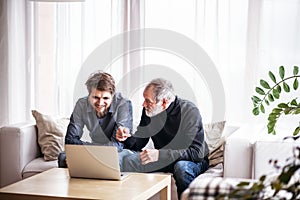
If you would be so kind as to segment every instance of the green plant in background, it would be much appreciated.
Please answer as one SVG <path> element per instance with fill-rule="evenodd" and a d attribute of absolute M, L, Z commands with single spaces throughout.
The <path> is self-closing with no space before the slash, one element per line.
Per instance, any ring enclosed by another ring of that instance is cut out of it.
<path fill-rule="evenodd" d="M 284 66 L 279 66 L 279 79 L 277 79 L 273 72 L 269 71 L 269 76 L 272 82 L 268 82 L 262 79 L 260 81 L 260 86 L 255 88 L 257 95 L 253 95 L 251 99 L 254 107 L 252 111 L 253 115 L 258 115 L 261 113 L 265 113 L 265 106 L 268 106 L 277 99 L 280 99 L 281 95 L 285 93 L 289 93 L 291 91 L 291 87 L 288 82 L 293 82 L 292 87 L 295 91 L 299 89 L 299 78 L 300 78 L 298 66 L 294 66 L 293 71 L 293 75 L 286 76 Z M 275 127 L 278 120 L 280 116 L 292 114 L 296 115 L 300 113 L 300 103 L 296 97 L 290 101 L 286 103 L 287 102 L 282 102 L 277 105 L 271 112 L 268 117 L 268 126 L 267 124 L 269 134 L 276 134 Z M 300 120 L 298 125 L 295 129 L 293 133 L 294 136 L 298 135 L 300 131 Z"/>
<path fill-rule="evenodd" d="M 239 199 L 243 200 L 266 199 L 288 199 L 292 200 L 296 199 L 300 199 L 300 146 L 294 147 L 293 156 L 288 159 L 284 166 L 279 166 L 277 160 L 270 160 L 270 163 L 278 170 L 278 174 L 270 178 L 270 176 L 266 175 L 261 176 L 259 180 L 255 181 L 244 181 L 239 183 L 230 193 L 220 195 L 215 199 Z M 290 84 L 292 83 L 292 87 L 295 91 L 299 89 L 299 82 L 300 76 L 298 67 L 294 66 L 293 71 L 293 75 L 286 76 L 284 66 L 279 66 L 279 78 L 275 76 L 273 72 L 269 71 L 269 77 L 272 81 L 268 81 L 261 79 L 260 82 L 260 86 L 255 88 L 257 94 L 251 97 L 254 107 L 252 111 L 255 116 L 265 112 L 265 107 L 270 105 L 273 102 L 280 99 L 283 94 L 291 92 L 291 88 Z M 280 116 L 285 115 L 295 115 L 300 114 L 300 103 L 297 98 L 300 93 L 297 93 L 297 96 L 288 102 L 281 102 L 274 107 L 268 117 L 268 134 L 276 134 L 275 126 Z M 300 134 L 300 120 L 298 125 L 293 132 L 293 139 L 298 139 Z"/>

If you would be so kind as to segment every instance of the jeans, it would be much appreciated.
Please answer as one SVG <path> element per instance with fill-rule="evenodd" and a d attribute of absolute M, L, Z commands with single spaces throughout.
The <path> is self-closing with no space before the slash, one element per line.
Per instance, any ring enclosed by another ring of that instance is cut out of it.
<path fill-rule="evenodd" d="M 61 168 L 67 168 L 66 157 L 65 151 L 61 152 L 58 156 L 58 167 Z"/>
<path fill-rule="evenodd" d="M 183 193 L 185 189 L 187 189 L 190 183 L 198 176 L 203 173 L 208 169 L 209 165 L 208 161 L 207 160 L 203 160 L 199 162 L 186 161 L 182 160 L 175 163 L 174 168 L 173 175 L 176 182 L 178 196 L 180 200 L 181 193 L 182 194 Z"/>
<path fill-rule="evenodd" d="M 169 166 L 163 165 L 160 164 L 162 163 L 156 162 L 151 163 L 144 165 L 142 165 L 139 159 L 139 153 L 132 153 L 131 155 L 123 157 L 123 170 L 127 172 L 167 172 L 172 173 L 174 178 L 176 182 L 177 189 L 178 199 L 180 199 L 181 195 L 185 189 L 187 189 L 190 183 L 198 176 L 203 173 L 208 169 L 209 165 L 208 160 L 206 159 L 201 160 L 203 161 L 198 162 L 194 162 L 185 160 L 181 160 L 174 163 L 167 165 Z"/>
<path fill-rule="evenodd" d="M 123 151 L 118 152 L 119 162 L 120 167 L 120 171 L 122 172 L 124 171 L 123 168 L 123 158 L 126 157 L 127 157 L 134 154 L 136 152 L 126 149 L 121 150 Z"/>

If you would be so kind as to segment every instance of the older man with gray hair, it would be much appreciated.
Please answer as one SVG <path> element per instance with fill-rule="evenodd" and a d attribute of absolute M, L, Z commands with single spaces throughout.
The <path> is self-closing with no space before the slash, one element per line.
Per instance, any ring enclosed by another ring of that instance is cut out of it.
<path fill-rule="evenodd" d="M 123 159 L 123 167 L 124 171 L 146 172 L 172 172 L 176 181 L 178 197 L 179 199 L 182 193 L 196 177 L 207 170 L 209 165 L 208 156 L 208 148 L 204 138 L 204 132 L 200 113 L 197 107 L 192 102 L 180 98 L 175 95 L 171 82 L 161 78 L 158 78 L 151 81 L 144 90 L 143 95 L 144 96 L 143 109 L 140 123 L 133 137 L 135 141 L 130 148 L 139 152 L 128 156 Z M 146 149 L 144 148 L 151 137 L 154 145 L 154 149 Z"/>

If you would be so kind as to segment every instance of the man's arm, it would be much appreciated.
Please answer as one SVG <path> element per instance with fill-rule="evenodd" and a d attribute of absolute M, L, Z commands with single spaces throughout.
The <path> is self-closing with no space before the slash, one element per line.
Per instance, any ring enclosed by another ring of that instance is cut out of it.
<path fill-rule="evenodd" d="M 83 112 L 82 109 L 82 107 L 78 101 L 76 104 L 70 119 L 70 122 L 68 126 L 67 131 L 65 138 L 65 144 L 90 144 L 89 142 L 85 142 L 80 139 L 83 133 L 83 129 L 84 125 L 81 112 Z"/>
<path fill-rule="evenodd" d="M 133 129 L 133 122 L 132 105 L 131 101 L 126 99 L 127 100 L 124 99 L 122 104 L 118 106 L 117 113 L 117 117 L 116 121 L 117 125 L 117 128 L 113 134 L 112 137 L 118 141 L 124 143 L 124 147 L 130 149 L 134 146 L 135 141 L 134 138 L 131 137 Z"/>
<path fill-rule="evenodd" d="M 179 129 L 177 134 L 170 144 L 163 148 L 159 150 L 159 161 L 165 161 L 172 162 L 178 160 L 188 160 L 196 162 L 200 161 L 208 155 L 208 147 L 204 139 L 204 131 L 201 117 L 199 111 L 195 106 L 193 109 L 184 110 L 186 111 L 182 115 L 183 119 L 181 121 Z"/>
<path fill-rule="evenodd" d="M 65 138 L 65 144 L 84 144 L 84 142 L 80 140 L 80 137 L 78 133 L 80 131 L 78 126 L 76 126 L 76 123 L 74 121 L 73 115 L 72 113 L 70 120 L 70 122 L 68 126 L 67 131 Z"/>

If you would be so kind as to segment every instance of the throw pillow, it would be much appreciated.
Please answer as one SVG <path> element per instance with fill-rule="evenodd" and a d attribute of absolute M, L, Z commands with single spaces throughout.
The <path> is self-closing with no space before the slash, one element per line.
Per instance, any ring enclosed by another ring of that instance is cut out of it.
<path fill-rule="evenodd" d="M 221 122 L 217 122 L 206 124 L 204 124 L 204 126 L 205 140 L 208 145 L 209 151 L 209 157 L 210 166 L 214 166 L 220 163 L 223 163 L 223 144 L 225 143 L 225 139 L 222 135 L 225 125 L 225 122 L 227 121 L 219 121 Z"/>
<path fill-rule="evenodd" d="M 62 118 L 56 119 L 48 115 L 46 115 L 42 114 L 35 110 L 32 110 L 32 114 L 35 118 L 38 131 L 38 143 L 41 149 L 42 155 L 43 153 L 45 161 L 57 160 L 59 153 L 64 150 L 64 139 L 68 124 L 69 124 L 69 119 L 65 118 Z"/>

